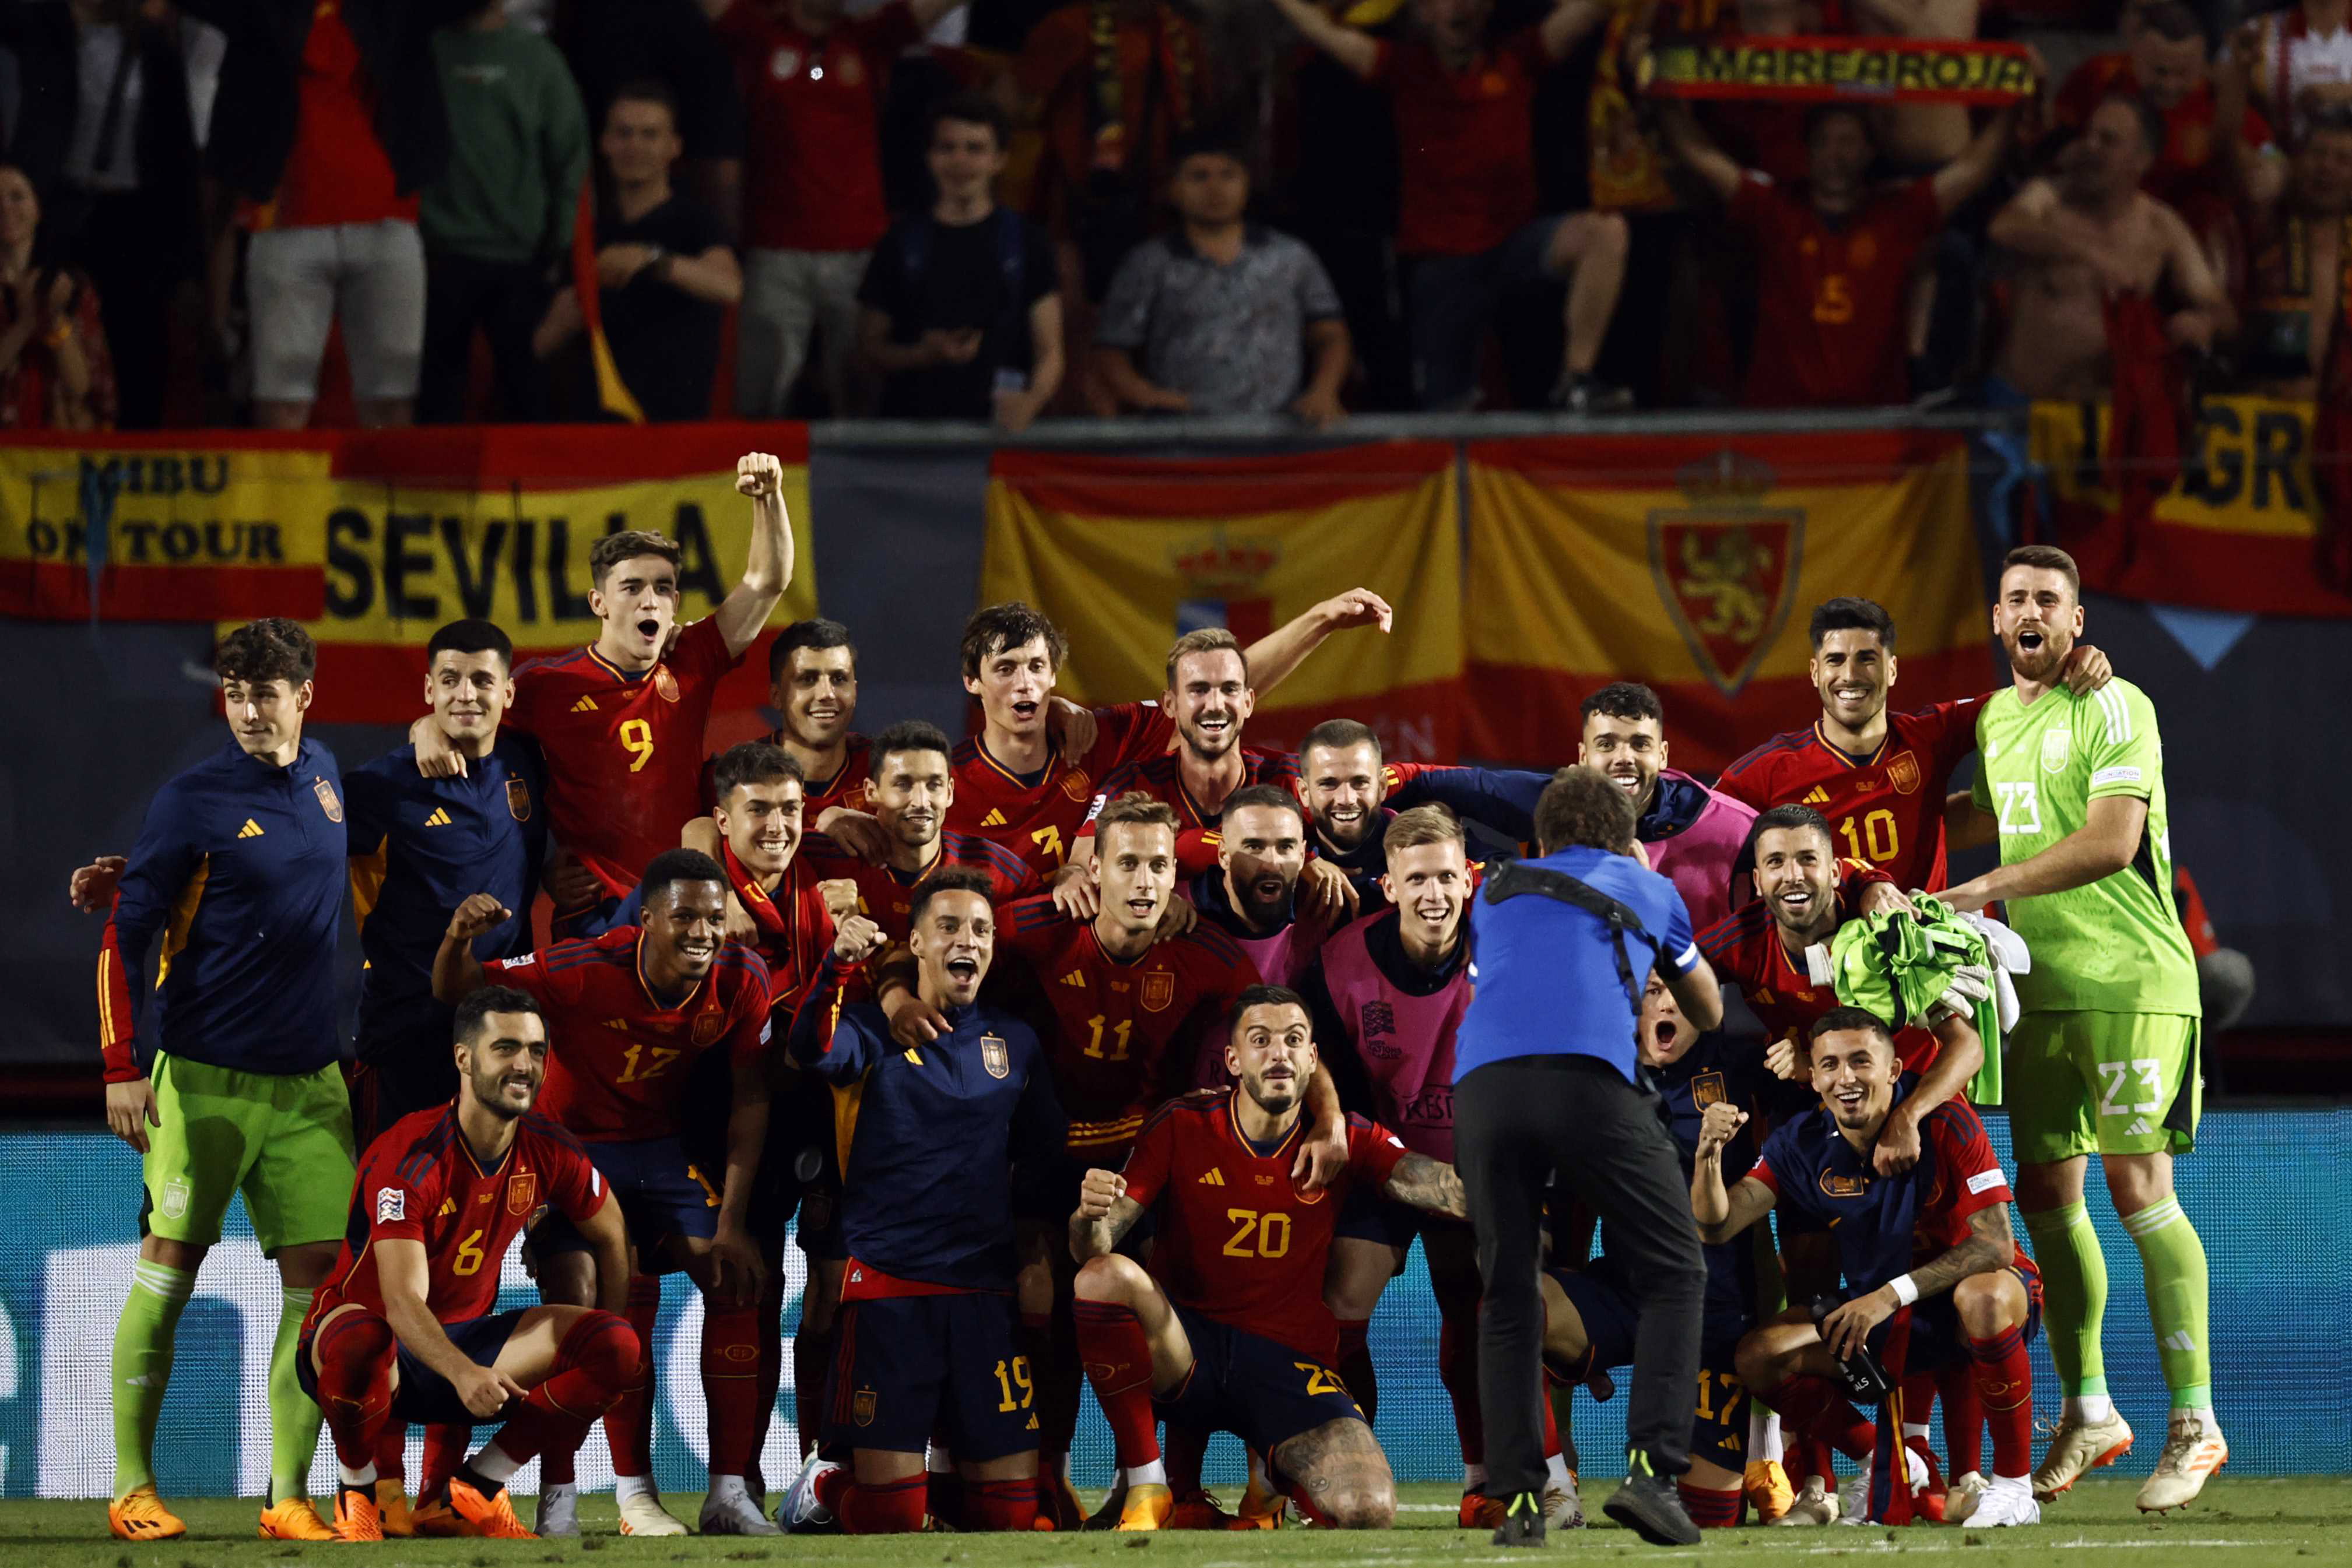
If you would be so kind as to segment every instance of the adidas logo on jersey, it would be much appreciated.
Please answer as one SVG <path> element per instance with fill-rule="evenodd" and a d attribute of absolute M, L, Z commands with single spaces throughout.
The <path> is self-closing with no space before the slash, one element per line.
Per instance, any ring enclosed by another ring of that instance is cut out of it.
<path fill-rule="evenodd" d="M 2180 1330 L 2160 1340 L 2159 1343 L 2162 1348 L 2187 1353 L 2194 1353 L 2198 1347 L 2193 1336 L 2187 1330 Z"/>
<path fill-rule="evenodd" d="M 2128 1136 L 2146 1136 L 2151 1134 L 2152 1130 L 2144 1117 L 2136 1117 L 2125 1133 Z"/>
<path fill-rule="evenodd" d="M 992 809 L 980 824 L 982 829 L 1007 827 L 1007 821 L 1001 810 Z"/>
<path fill-rule="evenodd" d="M 456 1206 L 453 1199 L 446 1198 L 444 1202 L 436 1212 L 436 1218 L 446 1218 L 456 1212 Z"/>
<path fill-rule="evenodd" d="M 240 840 L 264 836 L 264 831 L 254 820 L 247 818 L 236 835 Z"/>
<path fill-rule="evenodd" d="M 1062 977 L 1059 983 L 1066 987 L 1084 988 L 1087 982 L 1081 971 L 1073 970 Z"/>
<path fill-rule="evenodd" d="M 572 706 L 570 712 L 578 713 L 597 711 L 597 706 L 592 696 L 583 695 Z"/>
<path fill-rule="evenodd" d="M 425 820 L 424 825 L 429 827 L 451 825 L 452 821 L 445 808 L 436 808 Z"/>
<path fill-rule="evenodd" d="M 625 1032 L 630 1029 L 629 1021 L 624 1018 L 614 1017 L 604 1020 L 604 1028 Z"/>
<path fill-rule="evenodd" d="M 1220 1169 L 1213 1167 L 1210 1171 L 1197 1179 L 1197 1184 L 1222 1186 L 1226 1184 Z"/>
<path fill-rule="evenodd" d="M 1825 787 L 1817 786 L 1803 797 L 1802 803 L 1817 807 L 1823 806 L 1829 803 L 1831 797 Z"/>

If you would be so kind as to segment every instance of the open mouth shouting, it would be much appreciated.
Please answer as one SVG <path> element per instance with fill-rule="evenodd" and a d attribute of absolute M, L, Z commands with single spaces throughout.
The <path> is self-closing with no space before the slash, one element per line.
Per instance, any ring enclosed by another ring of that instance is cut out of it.
<path fill-rule="evenodd" d="M 961 986 L 977 985 L 981 975 L 981 967 L 977 957 L 968 954 L 960 954 L 948 958 L 945 967 L 947 975 Z"/>

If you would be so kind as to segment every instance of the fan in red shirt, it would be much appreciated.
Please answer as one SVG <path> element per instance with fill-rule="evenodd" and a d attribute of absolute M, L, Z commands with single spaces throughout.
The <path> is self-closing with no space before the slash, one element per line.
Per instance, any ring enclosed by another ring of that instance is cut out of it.
<path fill-rule="evenodd" d="M 1879 604 L 1851 597 L 1828 600 L 1812 612 L 1809 630 L 1813 651 L 1809 672 L 1823 709 L 1811 729 L 1780 734 L 1734 762 L 1718 778 L 1716 789 L 1759 810 L 1797 802 L 1815 809 L 1833 825 L 1833 841 L 1847 859 L 1877 865 L 1901 887 L 1937 892 L 1947 886 L 1945 821 L 1949 774 L 1976 747 L 1975 726 L 1983 698 L 1976 695 L 1899 715 L 1888 712 L 1888 697 L 1898 674 L 1894 620 Z M 2110 666 L 2097 649 L 2079 644 L 2067 664 L 2066 685 L 2078 693 L 2096 689 L 2113 676 Z"/>
<path fill-rule="evenodd" d="M 2220 109 L 2203 25 L 2194 8 L 2178 0 L 2142 0 L 2126 8 L 2120 26 L 2126 48 L 2093 56 L 2073 69 L 2055 96 L 2051 111 L 2055 124 L 2079 131 L 2103 99 L 2116 93 L 2140 97 L 2160 111 L 2167 128 L 2166 142 L 2142 183 L 2148 193 L 2180 210 L 2193 227 L 2203 230 L 2217 207 L 2226 214 L 2231 201 L 2227 159 L 2254 155 L 2273 146 L 2273 129 L 2251 103 L 2242 109 L 2232 151 L 2218 134 Z"/>
<path fill-rule="evenodd" d="M 1178 870 L 1184 878 L 1200 875 L 1217 865 L 1217 821 L 1233 793 L 1253 784 L 1274 784 L 1298 792 L 1298 767 L 1291 754 L 1243 746 L 1241 737 L 1256 701 L 1246 657 L 1237 638 L 1224 627 L 1208 627 L 1178 638 L 1167 660 L 1167 685 L 1160 705 L 1177 730 L 1177 748 L 1131 763 L 1110 776 L 1094 798 L 1080 839 L 1083 852 L 1092 853 L 1096 818 L 1108 800 L 1135 790 L 1169 805 L 1179 818 Z"/>
<path fill-rule="evenodd" d="M 638 1273 L 630 1280 L 628 1309 L 641 1340 L 651 1343 L 661 1267 L 684 1269 L 706 1298 L 701 1370 L 710 1413 L 710 1490 L 700 1519 L 703 1533 L 772 1533 L 744 1486 L 759 1422 L 757 1304 L 764 1273 L 746 1218 L 769 1120 L 770 979 L 757 951 L 722 941 L 727 873 L 695 850 L 674 849 L 654 858 L 637 887 L 646 922 L 487 966 L 472 956 L 471 938 L 509 916 L 488 894 L 474 894 L 458 906 L 435 962 L 434 994 L 451 1005 L 486 983 L 513 986 L 541 1001 L 561 1042 L 548 1077 L 546 1112 L 592 1147 L 628 1219 Z M 651 1378 L 640 1377 L 605 1424 L 625 1531 L 640 1534 L 683 1534 L 685 1527 L 661 1509 L 651 1478 Z M 727 1128 L 723 1180 L 715 1186 L 684 1150 L 687 1085 L 698 1058 L 716 1049 L 731 1060 L 732 1108 Z M 533 1235 L 543 1297 L 576 1301 L 588 1291 L 576 1239 L 554 1224 Z M 567 1455 L 549 1454 L 557 1476 L 542 1483 L 541 1519 L 572 1505 Z"/>
<path fill-rule="evenodd" d="M 1256 986 L 1239 998 L 1225 1060 L 1239 1084 L 1172 1101 L 1148 1121 L 1121 1174 L 1088 1170 L 1068 1229 L 1071 1251 L 1085 1260 L 1076 1281 L 1078 1339 L 1090 1381 L 1111 1426 L 1128 1487 L 1120 1530 L 1160 1529 L 1174 1508 L 1154 1429 L 1155 1409 L 1173 1424 L 1234 1431 L 1267 1460 L 1270 1473 L 1314 1522 L 1344 1528 L 1386 1528 L 1394 1521 L 1394 1479 L 1369 1425 L 1332 1369 L 1337 1327 L 1321 1297 L 1338 1213 L 1360 1184 L 1392 1200 L 1461 1218 L 1467 1212 L 1454 1167 L 1407 1151 L 1391 1134 L 1358 1117 L 1349 1121 L 1349 1163 L 1330 1187 L 1303 1191 L 1290 1175 L 1307 1078 L 1317 1064 L 1307 1006 L 1296 991 Z M 1148 1211 L 1156 1221 L 1150 1271 L 1113 1249 Z"/>
<path fill-rule="evenodd" d="M 793 575 L 793 544 L 782 492 L 782 465 L 773 455 L 753 453 L 740 461 L 736 488 L 753 502 L 753 525 L 744 575 L 710 617 L 683 629 L 670 647 L 681 600 L 680 547 L 658 533 L 629 529 L 604 536 L 590 549 L 591 608 L 603 624 L 593 645 L 518 666 L 506 723 L 538 740 L 547 761 L 549 818 L 556 838 L 600 884 L 588 904 L 614 902 L 629 891 L 641 866 L 677 842 L 683 825 L 702 812 L 703 733 L 718 682 L 756 639 Z M 421 772 L 430 777 L 464 773 L 464 764 L 428 717 L 411 727 Z"/>
<path fill-rule="evenodd" d="M 1074 755 L 1051 732 L 1049 700 L 1069 647 L 1066 638 L 1049 619 L 1024 602 L 984 606 L 967 622 L 961 648 L 964 687 L 982 706 L 982 732 L 957 744 L 952 757 L 955 793 L 947 826 L 1004 844 L 1052 883 L 1055 897 L 1074 916 L 1091 918 L 1095 899 L 1083 865 L 1066 865 L 1099 783 L 1118 768 L 1166 751 L 1176 737 L 1172 721 L 1157 705 L 1145 701 L 1094 709 L 1095 731 L 1090 745 Z M 1260 690 L 1271 690 L 1334 631 L 1370 624 L 1387 632 L 1392 612 L 1379 595 L 1359 588 L 1324 601 L 1249 645 L 1244 657 Z"/>
<path fill-rule="evenodd" d="M 1685 167 L 1727 202 L 1729 223 L 1752 234 L 1757 254 L 1758 326 L 1742 402 L 1755 407 L 1881 405 L 1909 400 L 1907 318 L 1915 261 L 1952 212 L 1983 188 L 1998 170 L 2011 140 L 2019 111 L 2014 104 L 1993 115 L 1961 153 L 1933 174 L 1896 187 L 1874 189 L 1867 177 L 1875 154 L 1868 111 L 1855 103 L 1821 104 L 1806 116 L 1810 178 L 1798 189 L 1785 189 L 1762 172 L 1739 167 L 1706 136 L 1686 104 L 1661 99 L 1662 120 L 1670 144 Z"/>
<path fill-rule="evenodd" d="M 504 1490 L 513 1472 L 545 1448 L 573 1447 L 637 1372 L 641 1341 L 620 1313 L 628 1272 L 627 1239 L 619 1211 L 582 1144 L 533 1108 L 546 1071 L 549 1029 L 536 1001 L 511 988 L 478 989 L 457 1009 L 454 1042 L 460 1087 L 453 1103 L 415 1113 L 394 1124 L 362 1154 L 343 1246 L 301 1327 L 296 1366 L 305 1389 L 322 1408 L 338 1453 L 337 1538 L 349 1542 L 383 1540 L 373 1458 L 388 1421 L 461 1424 L 503 1419 L 504 1429 L 448 1479 L 447 1505 L 478 1534 L 528 1539 Z M 494 1313 L 502 1261 L 524 1227 L 544 1213 L 561 1214 L 587 1240 L 596 1260 L 596 1305 L 547 1305 Z"/>

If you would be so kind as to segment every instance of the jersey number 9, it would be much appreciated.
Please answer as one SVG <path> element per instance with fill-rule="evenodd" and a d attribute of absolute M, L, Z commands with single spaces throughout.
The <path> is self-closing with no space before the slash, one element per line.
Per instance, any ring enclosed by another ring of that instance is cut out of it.
<path fill-rule="evenodd" d="M 648 721 L 639 718 L 625 720 L 618 727 L 617 737 L 624 748 L 631 753 L 635 759 L 629 767 L 632 773 L 642 771 L 651 759 L 655 747 L 651 727 Z"/>

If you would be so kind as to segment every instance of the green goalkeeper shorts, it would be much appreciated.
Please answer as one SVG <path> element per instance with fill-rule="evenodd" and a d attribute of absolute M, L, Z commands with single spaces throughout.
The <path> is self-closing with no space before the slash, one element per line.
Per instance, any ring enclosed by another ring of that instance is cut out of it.
<path fill-rule="evenodd" d="M 161 1126 L 150 1126 L 143 1165 L 147 1229 L 160 1238 L 205 1247 L 218 1242 L 231 1197 L 241 1190 L 257 1242 L 267 1255 L 287 1246 L 337 1240 L 345 1230 L 355 1173 L 351 1112 L 341 1065 L 334 1062 L 309 1074 L 283 1075 L 234 1071 L 158 1053 L 151 1074 Z"/>
<path fill-rule="evenodd" d="M 2181 1015 L 2059 1010 L 2027 1013 L 2007 1037 L 2005 1102 L 2011 1118 L 2016 1158 L 2023 1164 L 2051 1163 L 2085 1155 L 2185 1154 L 2192 1148 L 2201 1105 L 2199 1019 Z"/>

